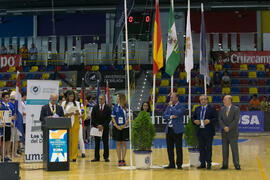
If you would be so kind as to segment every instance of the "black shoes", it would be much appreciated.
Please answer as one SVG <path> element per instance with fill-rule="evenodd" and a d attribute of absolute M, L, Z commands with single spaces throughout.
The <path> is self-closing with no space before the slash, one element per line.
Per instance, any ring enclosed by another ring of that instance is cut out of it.
<path fill-rule="evenodd" d="M 82 158 L 85 158 L 85 154 L 83 152 L 82 154 Z"/>
<path fill-rule="evenodd" d="M 201 165 L 196 168 L 198 169 L 202 169 L 206 168 L 206 166 L 201 164 Z"/>
<path fill-rule="evenodd" d="M 101 160 L 94 158 L 96 159 L 91 160 L 91 162 L 97 162 Z"/>
<path fill-rule="evenodd" d="M 226 166 L 222 166 L 220 169 L 224 170 L 229 168 Z"/>
<path fill-rule="evenodd" d="M 179 170 L 182 170 L 182 167 L 181 166 L 177 166 L 178 171 Z"/>
<path fill-rule="evenodd" d="M 105 160 L 105 162 L 109 162 L 111 161 L 107 158 L 103 160 Z"/>
<path fill-rule="evenodd" d="M 241 170 L 240 165 L 236 166 L 235 167 L 236 170 Z"/>
<path fill-rule="evenodd" d="M 74 162 L 76 162 L 76 159 L 71 160 Z"/>
<path fill-rule="evenodd" d="M 168 166 L 163 167 L 166 169 L 175 169 L 175 166 L 170 165 Z"/>
<path fill-rule="evenodd" d="M 207 169 L 210 170 L 211 169 L 211 165 L 207 165 Z"/>

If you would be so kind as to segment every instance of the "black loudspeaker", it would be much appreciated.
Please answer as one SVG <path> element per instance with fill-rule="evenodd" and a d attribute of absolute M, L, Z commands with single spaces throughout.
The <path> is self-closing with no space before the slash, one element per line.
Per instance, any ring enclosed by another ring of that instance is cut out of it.
<path fill-rule="evenodd" d="M 20 178 L 19 173 L 20 175 L 20 170 L 19 163 L 17 162 L 0 162 L 0 179 L 3 180 L 19 180 Z"/>

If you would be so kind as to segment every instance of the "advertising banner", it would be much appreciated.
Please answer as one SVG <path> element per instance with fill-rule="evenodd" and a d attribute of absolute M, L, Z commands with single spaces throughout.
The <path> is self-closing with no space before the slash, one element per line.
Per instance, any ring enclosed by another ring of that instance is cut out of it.
<path fill-rule="evenodd" d="M 242 111 L 240 114 L 239 128 L 239 132 L 264 132 L 264 112 L 262 111 Z"/>
<path fill-rule="evenodd" d="M 26 115 L 26 122 L 25 153 L 25 162 L 41 162 L 43 159 L 43 134 L 41 128 L 40 115 L 41 107 L 49 102 L 50 95 L 54 93 L 58 94 L 59 92 L 59 81 L 47 80 L 28 80 L 27 83 L 27 92 Z"/>
<path fill-rule="evenodd" d="M 0 55 L 0 68 L 11 67 L 18 67 L 20 66 L 20 62 L 21 58 L 19 54 L 9 54 L 7 55 Z"/>
<path fill-rule="evenodd" d="M 270 64 L 270 51 L 251 51 L 231 52 L 218 51 L 214 52 L 211 52 L 211 56 L 215 62 L 219 63 L 220 64 L 228 63 L 231 64 Z"/>

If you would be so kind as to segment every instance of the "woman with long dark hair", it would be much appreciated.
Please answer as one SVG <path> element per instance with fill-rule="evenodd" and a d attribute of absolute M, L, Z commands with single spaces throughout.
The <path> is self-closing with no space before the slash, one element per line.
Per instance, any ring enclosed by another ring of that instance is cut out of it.
<path fill-rule="evenodd" d="M 80 103 L 77 101 L 75 101 L 75 92 L 71 91 L 67 91 L 66 96 L 66 102 L 65 100 L 62 104 L 62 106 L 64 110 L 65 117 L 67 117 L 71 118 L 70 138 L 70 159 L 75 162 L 78 154 L 78 142 L 80 123 L 79 125 L 79 120 L 81 113 Z"/>

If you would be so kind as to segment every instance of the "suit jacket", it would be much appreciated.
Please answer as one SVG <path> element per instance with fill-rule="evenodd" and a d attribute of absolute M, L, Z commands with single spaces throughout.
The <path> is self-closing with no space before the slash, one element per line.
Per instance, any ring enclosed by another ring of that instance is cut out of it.
<path fill-rule="evenodd" d="M 49 104 L 47 104 L 43 106 L 42 107 L 40 115 L 40 121 L 43 122 L 44 122 L 44 118 L 48 117 L 49 116 L 53 116 L 53 114 L 50 108 Z M 59 105 L 56 104 L 56 114 L 60 117 L 64 117 L 64 113 L 63 108 Z"/>
<path fill-rule="evenodd" d="M 165 130 L 166 134 L 168 133 L 168 129 L 169 125 L 170 117 L 173 115 L 177 116 L 177 118 L 172 119 L 172 122 L 174 133 L 179 134 L 184 132 L 183 117 L 185 113 L 185 109 L 183 105 L 178 102 L 178 104 L 174 106 L 170 106 L 170 105 L 167 107 L 165 112 L 163 116 L 164 119 L 167 120 L 167 124 Z"/>
<path fill-rule="evenodd" d="M 97 125 L 101 125 L 105 128 L 109 128 L 109 124 L 111 120 L 111 108 L 107 105 L 105 103 L 102 113 L 100 113 L 99 105 L 96 105 L 94 106 L 91 114 L 92 118 L 92 125 L 95 127 L 99 126 Z"/>
<path fill-rule="evenodd" d="M 206 108 L 204 119 L 209 119 L 210 121 L 210 123 L 204 126 L 206 127 L 202 129 L 206 132 L 210 135 L 213 136 L 215 135 L 215 122 L 217 122 L 217 113 L 216 109 L 212 106 L 208 104 Z M 194 124 L 194 120 L 200 120 L 201 110 L 202 110 L 202 106 L 200 106 L 196 108 L 194 113 L 192 117 L 192 121 Z M 201 129 L 203 128 L 200 128 L 200 125 L 196 125 L 195 123 L 196 128 L 196 132 L 197 136 Z"/>
<path fill-rule="evenodd" d="M 239 107 L 236 106 L 232 104 L 230 109 L 228 117 L 226 114 L 226 108 L 224 105 L 221 109 L 219 113 L 219 123 L 221 130 L 222 128 L 222 133 L 225 133 L 224 128 L 225 126 L 229 127 L 229 131 L 228 133 L 233 136 L 237 136 L 239 135 L 238 126 L 240 119 L 240 111 Z"/>

